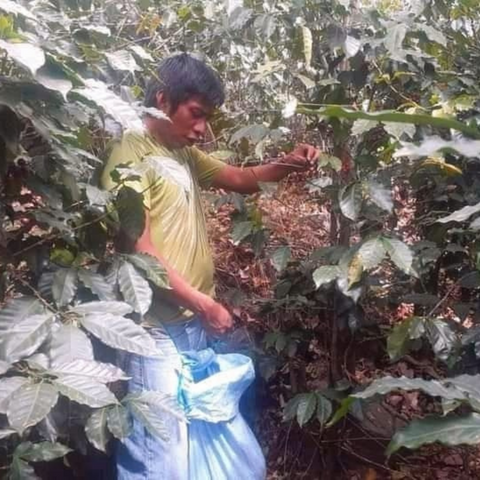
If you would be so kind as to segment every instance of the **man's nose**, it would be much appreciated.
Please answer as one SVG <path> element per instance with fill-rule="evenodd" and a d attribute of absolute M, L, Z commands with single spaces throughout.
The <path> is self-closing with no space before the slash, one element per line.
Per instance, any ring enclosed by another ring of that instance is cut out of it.
<path fill-rule="evenodd" d="M 203 120 L 195 123 L 193 129 L 197 137 L 204 137 L 206 132 L 206 122 L 207 121 Z"/>

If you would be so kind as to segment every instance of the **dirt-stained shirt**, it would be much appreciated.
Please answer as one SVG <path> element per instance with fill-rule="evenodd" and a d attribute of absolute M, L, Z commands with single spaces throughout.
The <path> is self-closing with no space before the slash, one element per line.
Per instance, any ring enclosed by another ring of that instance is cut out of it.
<path fill-rule="evenodd" d="M 206 223 L 200 195 L 200 187 L 208 188 L 216 174 L 225 166 L 223 162 L 204 153 L 194 147 L 171 150 L 160 144 L 146 131 L 126 131 L 120 143 L 116 145 L 102 175 L 103 188 L 111 189 L 116 185 L 110 174 L 118 165 L 128 163 L 141 174 L 124 183 L 143 195 L 144 204 L 150 215 L 151 238 L 154 245 L 174 269 L 178 271 L 192 287 L 209 296 L 214 296 L 214 265 L 207 235 Z M 192 313 L 176 305 L 168 291 L 157 290 L 150 311 L 144 318 L 147 325 L 155 325 L 159 322 L 169 322 L 192 316 Z"/>

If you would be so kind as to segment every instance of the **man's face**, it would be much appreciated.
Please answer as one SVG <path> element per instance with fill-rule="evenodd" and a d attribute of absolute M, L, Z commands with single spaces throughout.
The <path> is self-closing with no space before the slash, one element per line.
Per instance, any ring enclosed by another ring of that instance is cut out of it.
<path fill-rule="evenodd" d="M 171 108 L 164 102 L 162 97 L 158 96 L 158 107 L 168 115 L 171 121 L 166 125 L 163 133 L 171 146 L 175 148 L 180 148 L 192 145 L 204 139 L 206 131 L 208 119 L 212 112 L 213 108 L 205 104 L 201 98 L 194 96 L 179 105 L 175 111 L 171 114 Z"/>

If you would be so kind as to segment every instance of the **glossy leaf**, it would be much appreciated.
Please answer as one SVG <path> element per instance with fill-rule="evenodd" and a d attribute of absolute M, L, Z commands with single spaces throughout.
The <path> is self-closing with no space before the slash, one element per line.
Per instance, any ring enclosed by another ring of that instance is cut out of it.
<path fill-rule="evenodd" d="M 122 405 L 115 405 L 107 410 L 107 423 L 109 431 L 118 439 L 122 439 L 128 437 L 131 431 L 132 427 L 132 420 L 129 411 Z"/>
<path fill-rule="evenodd" d="M 431 418 L 427 418 L 419 420 L 415 420 L 405 428 L 395 434 L 387 449 L 387 454 L 390 455 L 394 453 L 402 447 L 413 449 L 417 448 L 423 445 L 437 442 L 448 446 L 452 446 L 465 444 L 470 445 L 474 445 L 480 442 L 480 414 L 473 413 L 463 417 Z"/>
<path fill-rule="evenodd" d="M 446 321 L 439 318 L 428 319 L 425 324 L 427 337 L 436 356 L 441 360 L 446 362 L 458 347 L 458 339 L 455 333 Z"/>
<path fill-rule="evenodd" d="M 89 377 L 77 375 L 63 375 L 54 381 L 55 385 L 60 393 L 68 398 L 81 404 L 86 405 L 92 408 L 98 408 L 117 403 L 117 401 L 114 395 L 106 386 L 101 383 L 96 381 Z"/>
<path fill-rule="evenodd" d="M 169 438 L 168 430 L 164 423 L 159 416 L 155 414 L 149 405 L 138 401 L 128 401 L 128 407 L 138 421 L 140 421 L 151 434 L 167 442 Z"/>
<path fill-rule="evenodd" d="M 387 351 L 392 361 L 396 361 L 397 360 L 406 353 L 412 340 L 420 338 L 425 333 L 425 319 L 421 317 L 411 317 L 395 324 L 387 339 Z"/>
<path fill-rule="evenodd" d="M 161 288 L 168 288 L 169 284 L 168 275 L 165 268 L 160 263 L 154 256 L 144 253 L 137 253 L 133 254 L 125 255 L 125 258 L 136 267 L 142 270 L 148 279 L 154 283 L 157 286 Z"/>
<path fill-rule="evenodd" d="M 78 286 L 78 271 L 74 268 L 61 268 L 56 271 L 53 278 L 52 291 L 53 297 L 57 305 L 61 307 L 68 305 L 73 299 L 76 293 Z"/>
<path fill-rule="evenodd" d="M 143 315 L 149 310 L 152 300 L 153 292 L 148 283 L 140 274 L 130 262 L 123 262 L 119 269 L 118 276 L 119 287 L 126 302 L 130 304 L 135 311 Z"/>
<path fill-rule="evenodd" d="M 358 255 L 365 270 L 369 270 L 378 266 L 386 256 L 386 251 L 382 242 L 381 238 L 377 237 L 369 240 L 363 243 L 358 252 Z"/>
<path fill-rule="evenodd" d="M 315 284 L 317 289 L 323 285 L 331 282 L 337 278 L 341 272 L 340 267 L 332 265 L 322 266 L 316 269 L 313 273 L 313 280 Z"/>
<path fill-rule="evenodd" d="M 41 302 L 35 297 L 24 296 L 10 301 L 0 310 L 0 332 L 3 332 L 9 329 L 15 323 L 19 323 L 31 316 L 45 313 L 45 308 Z"/>
<path fill-rule="evenodd" d="M 131 320 L 118 316 L 107 313 L 99 313 L 86 316 L 81 319 L 82 326 L 94 335 L 99 338 L 102 342 L 111 347 L 145 356 L 156 356 L 160 354 L 153 339 L 148 332 Z"/>
<path fill-rule="evenodd" d="M 122 403 L 126 404 L 131 401 L 144 403 L 149 405 L 155 409 L 161 410 L 173 416 L 179 420 L 185 422 L 186 420 L 185 412 L 181 407 L 176 396 L 156 391 L 145 390 L 138 393 L 131 393 L 124 397 Z"/>
<path fill-rule="evenodd" d="M 12 60 L 16 62 L 18 65 L 27 70 L 33 75 L 45 64 L 45 55 L 42 49 L 30 43 L 10 43 L 0 39 L 0 49 L 4 50 Z"/>
<path fill-rule="evenodd" d="M 3 332 L 0 347 L 0 354 L 3 359 L 14 362 L 31 355 L 35 352 L 46 339 L 50 331 L 50 326 L 53 320 L 53 313 L 45 313 L 43 314 L 33 315 L 11 325 L 11 328 Z"/>
<path fill-rule="evenodd" d="M 343 215 L 353 221 L 357 220 L 360 214 L 362 203 L 363 198 L 362 187 L 360 183 L 355 182 L 341 189 L 339 193 L 339 202 L 341 211 Z"/>
<path fill-rule="evenodd" d="M 45 442 L 41 442 L 37 443 L 30 444 L 30 446 L 19 455 L 23 459 L 32 462 L 47 462 L 65 456 L 73 450 L 60 443 Z"/>
<path fill-rule="evenodd" d="M 351 395 L 356 398 L 366 399 L 376 395 L 384 395 L 393 391 L 400 390 L 410 391 L 415 390 L 420 390 L 427 394 L 435 397 L 439 397 L 451 400 L 461 400 L 466 398 L 464 393 L 455 388 L 450 388 L 446 386 L 441 382 L 436 380 L 426 380 L 419 378 L 415 378 L 411 379 L 406 377 L 395 378 L 388 376 L 373 381 L 364 391 Z"/>
<path fill-rule="evenodd" d="M 33 384 L 26 383 L 14 392 L 9 401 L 7 411 L 7 416 L 10 426 L 20 432 L 31 426 L 35 425 L 43 419 L 50 411 L 56 403 L 58 398 L 58 394 L 57 390 L 53 385 L 43 382 Z"/>
<path fill-rule="evenodd" d="M 48 352 L 51 360 L 52 367 L 62 364 L 78 360 L 92 361 L 94 359 L 92 343 L 86 334 L 79 328 L 71 324 L 62 324 L 53 329 L 50 339 Z"/>
<path fill-rule="evenodd" d="M 133 308 L 129 304 L 125 302 L 115 301 L 94 301 L 80 304 L 75 306 L 72 311 L 80 315 L 86 315 L 98 313 L 101 314 L 108 313 L 108 314 L 121 316 L 129 314 L 133 312 Z"/>
<path fill-rule="evenodd" d="M 393 211 L 393 202 L 391 193 L 390 189 L 377 182 L 373 180 L 368 180 L 366 183 L 370 200 L 374 203 L 380 208 L 390 213 Z"/>
<path fill-rule="evenodd" d="M 107 301 L 115 300 L 116 296 L 113 289 L 113 286 L 109 284 L 106 280 L 104 276 L 85 269 L 79 269 L 78 274 L 79 280 L 97 296 L 100 300 Z"/>
<path fill-rule="evenodd" d="M 18 376 L 11 376 L 13 377 L 0 378 L 0 414 L 6 414 L 9 402 L 12 395 L 19 389 L 24 385 L 28 383 L 28 379 L 26 377 Z"/>
<path fill-rule="evenodd" d="M 49 370 L 50 374 L 61 377 L 70 375 L 91 378 L 100 383 L 109 383 L 128 379 L 125 373 L 120 369 L 114 365 L 107 363 L 102 363 L 97 361 L 80 359 L 77 359 L 72 361 L 64 363 L 59 363 L 53 368 Z"/>
<path fill-rule="evenodd" d="M 274 251 L 271 257 L 272 264 L 277 271 L 278 272 L 282 272 L 286 267 L 291 257 L 291 251 L 288 246 L 280 247 Z"/>
<path fill-rule="evenodd" d="M 108 408 L 102 408 L 93 412 L 87 421 L 85 428 L 85 432 L 88 439 L 94 447 L 101 451 L 106 452 L 108 442 L 111 438 L 111 434 L 107 428 L 107 422 Z"/>
<path fill-rule="evenodd" d="M 397 239 L 393 238 L 387 238 L 383 237 L 382 239 L 385 249 L 389 255 L 392 261 L 399 269 L 408 274 L 415 274 L 412 268 L 413 258 L 413 253 L 409 246 Z"/>
<path fill-rule="evenodd" d="M 331 401 L 323 395 L 317 393 L 317 400 L 316 417 L 321 425 L 325 425 L 332 414 L 333 409 Z"/>
<path fill-rule="evenodd" d="M 466 206 L 458 210 L 447 216 L 437 220 L 440 223 L 459 222 L 459 223 L 467 220 L 473 215 L 480 212 L 480 201 L 478 204 Z"/>

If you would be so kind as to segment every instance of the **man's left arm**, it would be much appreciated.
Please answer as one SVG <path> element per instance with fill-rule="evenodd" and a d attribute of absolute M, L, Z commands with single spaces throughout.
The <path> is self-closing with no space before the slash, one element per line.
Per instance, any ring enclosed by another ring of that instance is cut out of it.
<path fill-rule="evenodd" d="M 294 172 L 298 172 L 306 170 L 315 164 L 319 157 L 320 151 L 311 145 L 301 144 L 294 149 L 291 153 L 286 155 L 280 159 L 268 164 L 244 168 L 227 165 L 213 175 L 212 186 L 219 188 L 244 194 L 254 193 L 260 190 L 259 183 L 277 182 Z"/>

